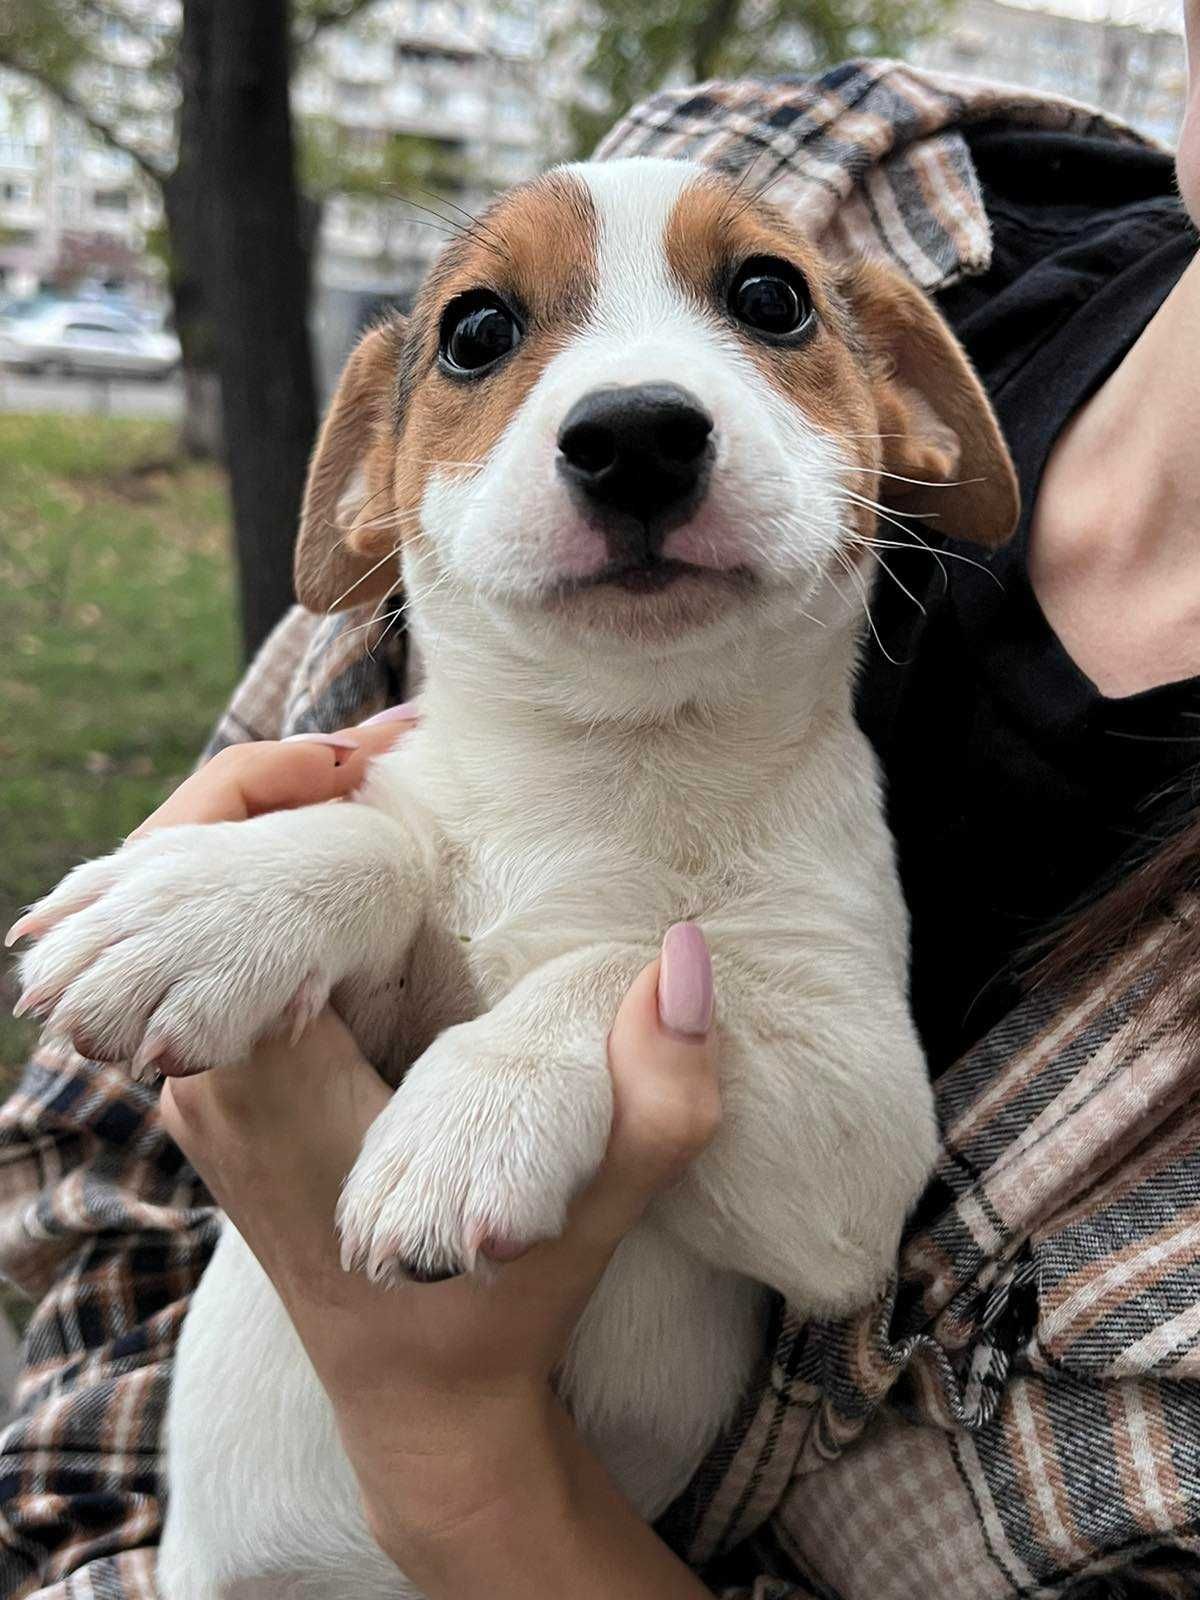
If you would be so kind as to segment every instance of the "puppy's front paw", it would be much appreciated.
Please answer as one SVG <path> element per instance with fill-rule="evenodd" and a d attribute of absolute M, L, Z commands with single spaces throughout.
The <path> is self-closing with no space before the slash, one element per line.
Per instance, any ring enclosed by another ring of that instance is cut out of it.
<path fill-rule="evenodd" d="M 371 1277 L 432 1281 L 474 1270 L 481 1253 L 500 1258 L 562 1233 L 569 1203 L 594 1175 L 604 1155 L 611 1122 L 611 1086 L 606 1062 L 547 1061 L 498 1038 L 487 1017 L 449 1029 L 425 1052 L 370 1130 L 345 1186 L 338 1211 L 344 1266 L 364 1268 Z"/>
<path fill-rule="evenodd" d="M 286 898 L 246 850 L 248 823 L 166 829 L 74 871 L 12 930 L 38 939 L 20 963 L 24 989 L 18 1008 L 43 1018 L 49 1034 L 70 1039 L 83 1055 L 103 1061 L 131 1061 L 138 1076 L 153 1066 L 178 1075 L 242 1058 L 265 1031 L 291 1016 L 299 1026 L 324 1005 L 330 987 L 307 947 L 302 926 L 288 926 Z"/>

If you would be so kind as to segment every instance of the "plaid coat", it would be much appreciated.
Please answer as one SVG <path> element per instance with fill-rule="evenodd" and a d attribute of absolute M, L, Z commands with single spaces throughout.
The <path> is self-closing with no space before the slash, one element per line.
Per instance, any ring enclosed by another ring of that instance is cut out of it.
<path fill-rule="evenodd" d="M 936 1174 L 905 1236 L 892 1293 L 848 1322 L 804 1325 L 778 1304 L 758 1377 L 739 1416 L 660 1525 L 663 1534 L 721 1595 L 749 1600 L 815 1596 L 855 1600 L 1200 1594 L 1200 1075 L 1166 1022 L 1140 1029 L 1137 984 L 1117 965 L 1081 997 L 1032 997 L 936 1084 L 944 1145 Z M 118 1071 L 63 1053 L 37 1057 L 0 1116 L 0 1263 L 38 1302 L 27 1338 L 17 1417 L 0 1442 L 0 1593 L 56 1600 L 150 1596 L 161 1513 L 161 1425 L 175 1338 L 217 1233 L 205 1191 L 160 1129 L 155 1094 Z M 808 83 L 713 85 L 661 95 L 636 111 L 604 142 L 603 153 L 687 154 L 736 169 L 756 160 L 774 196 L 835 248 L 884 249 L 930 290 L 987 267 L 990 232 L 960 126 L 994 117 L 1128 141 L 1133 135 L 1077 107 L 923 74 L 889 63 L 856 63 Z M 354 613 L 322 620 L 294 610 L 280 625 L 234 697 L 213 744 L 348 724 L 402 697 L 411 675 L 403 633 Z"/>

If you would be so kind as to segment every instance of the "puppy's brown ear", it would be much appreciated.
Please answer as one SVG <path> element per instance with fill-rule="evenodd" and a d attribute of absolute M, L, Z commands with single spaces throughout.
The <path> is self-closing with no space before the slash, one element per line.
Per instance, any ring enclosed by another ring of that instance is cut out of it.
<path fill-rule="evenodd" d="M 963 350 L 926 295 L 901 274 L 873 261 L 859 263 L 843 286 L 876 366 L 875 395 L 885 472 L 898 475 L 881 479 L 880 500 L 901 514 L 927 516 L 934 531 L 996 548 L 1013 534 L 1019 514 L 1019 490 L 1013 464 L 988 399 Z"/>
<path fill-rule="evenodd" d="M 294 583 L 298 600 L 307 609 L 321 614 L 379 600 L 395 586 L 399 564 L 389 556 L 398 541 L 393 515 L 391 475 L 393 456 L 391 413 L 404 325 L 394 320 L 367 333 L 350 356 L 321 429 L 309 468 L 294 559 Z"/>

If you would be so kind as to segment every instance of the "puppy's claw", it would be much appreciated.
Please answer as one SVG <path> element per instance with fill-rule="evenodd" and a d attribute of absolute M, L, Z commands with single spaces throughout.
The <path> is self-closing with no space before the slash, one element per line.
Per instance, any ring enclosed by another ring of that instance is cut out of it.
<path fill-rule="evenodd" d="M 13 1017 L 18 1019 L 28 1014 L 46 1020 L 58 1000 L 58 991 L 51 987 L 37 986 L 24 990 L 18 998 L 12 1010 Z"/>
<path fill-rule="evenodd" d="M 143 1040 L 130 1063 L 129 1070 L 131 1076 L 134 1080 L 142 1083 L 151 1082 L 159 1073 L 158 1063 L 166 1054 L 167 1044 L 165 1039 L 148 1034 Z"/>
<path fill-rule="evenodd" d="M 329 997 L 329 986 L 317 973 L 310 973 L 298 987 L 287 1007 L 285 1015 L 290 1021 L 289 1044 L 294 1047 L 325 1006 Z"/>
<path fill-rule="evenodd" d="M 35 937 L 46 931 L 49 926 L 44 917 L 39 916 L 36 912 L 30 911 L 21 916 L 9 929 L 4 938 L 4 948 L 11 948 L 23 937 Z"/>

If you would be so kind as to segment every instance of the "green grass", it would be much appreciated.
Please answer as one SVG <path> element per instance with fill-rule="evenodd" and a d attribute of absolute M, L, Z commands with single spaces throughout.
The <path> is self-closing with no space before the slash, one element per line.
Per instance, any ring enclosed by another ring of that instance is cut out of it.
<path fill-rule="evenodd" d="M 0 415 L 0 882 L 0 928 L 79 860 L 111 849 L 191 766 L 237 675 L 237 645 L 224 487 L 218 471 L 173 459 L 173 431 L 166 425 L 113 420 Z M 0 973 L 0 1093 L 6 1092 L 35 1032 L 8 1015 L 16 990 L 10 961 Z"/>

